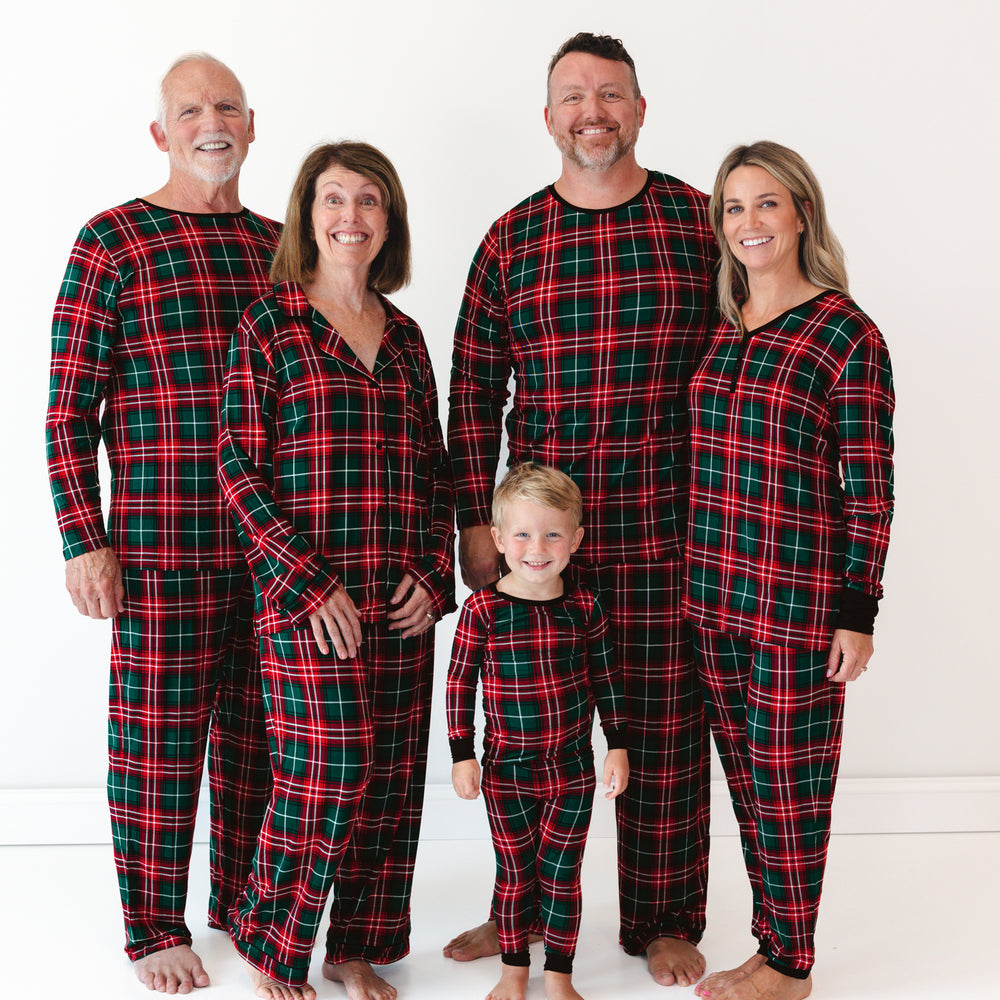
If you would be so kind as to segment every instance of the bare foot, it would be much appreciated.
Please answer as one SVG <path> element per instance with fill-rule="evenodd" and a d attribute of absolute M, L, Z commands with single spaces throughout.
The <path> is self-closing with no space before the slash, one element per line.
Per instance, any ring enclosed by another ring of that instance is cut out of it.
<path fill-rule="evenodd" d="M 546 970 L 544 974 L 546 997 L 550 1000 L 584 1000 L 572 985 L 570 974 L 562 973 Z"/>
<path fill-rule="evenodd" d="M 314 988 L 307 984 L 301 987 L 294 987 L 279 983 L 272 979 L 256 968 L 245 962 L 247 967 L 251 984 L 256 996 L 265 1000 L 315 1000 L 317 994 Z"/>
<path fill-rule="evenodd" d="M 526 990 L 529 977 L 529 966 L 518 966 L 502 965 L 502 973 L 500 979 L 487 995 L 485 1000 L 526 1000 Z"/>
<path fill-rule="evenodd" d="M 479 958 L 500 955 L 500 948 L 495 921 L 489 921 L 461 933 L 455 937 L 443 947 L 443 956 L 462 962 L 471 961 Z"/>
<path fill-rule="evenodd" d="M 677 985 L 687 987 L 697 982 L 705 972 L 705 960 L 696 947 L 689 942 L 671 937 L 657 937 L 647 946 L 646 953 L 649 971 L 656 982 L 661 985 Z"/>
<path fill-rule="evenodd" d="M 187 994 L 194 988 L 206 987 L 210 985 L 210 981 L 200 959 L 188 945 L 178 945 L 150 953 L 132 964 L 138 979 L 150 990 L 170 994 Z"/>
<path fill-rule="evenodd" d="M 812 982 L 810 976 L 803 980 L 788 977 L 765 965 L 760 965 L 757 970 L 721 989 L 716 989 L 711 992 L 711 1000 L 803 1000 L 810 995 Z"/>
<path fill-rule="evenodd" d="M 738 968 L 714 973 L 709 976 L 695 988 L 695 995 L 705 998 L 713 997 L 735 983 L 747 978 L 765 963 L 765 956 L 759 953 L 752 956 Z"/>
<path fill-rule="evenodd" d="M 368 962 L 361 960 L 351 960 L 340 963 L 323 962 L 323 976 L 330 980 L 340 982 L 345 986 L 349 1000 L 395 1000 L 397 992 L 393 986 L 376 974 Z"/>

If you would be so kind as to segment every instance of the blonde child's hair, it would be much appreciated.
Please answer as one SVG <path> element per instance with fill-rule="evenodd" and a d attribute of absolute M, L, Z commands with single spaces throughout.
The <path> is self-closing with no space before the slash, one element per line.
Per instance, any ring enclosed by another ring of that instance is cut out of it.
<path fill-rule="evenodd" d="M 570 477 L 555 468 L 532 462 L 526 462 L 510 469 L 494 492 L 492 507 L 492 525 L 501 530 L 508 507 L 516 501 L 526 501 L 552 509 L 569 512 L 574 522 L 574 528 L 579 526 L 582 519 L 582 497 L 579 489 Z"/>

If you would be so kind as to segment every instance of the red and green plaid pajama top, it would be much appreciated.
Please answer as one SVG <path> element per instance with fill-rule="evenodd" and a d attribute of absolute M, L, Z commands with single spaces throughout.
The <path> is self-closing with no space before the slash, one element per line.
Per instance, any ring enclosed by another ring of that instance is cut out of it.
<path fill-rule="evenodd" d="M 251 623 L 252 592 L 243 554 L 216 480 L 216 451 L 223 365 L 230 338 L 245 307 L 263 292 L 281 227 L 247 210 L 232 214 L 198 214 L 169 211 L 137 199 L 92 218 L 81 231 L 72 250 L 53 315 L 50 393 L 46 424 L 49 472 L 66 559 L 110 544 L 124 567 L 125 609 L 113 623 L 109 732 L 109 797 L 130 958 L 192 940 L 184 921 L 188 859 L 207 740 L 212 801 L 211 923 L 223 926 L 249 868 L 269 787 L 257 658 Z M 102 516 L 97 453 L 103 439 L 112 473 L 109 525 Z"/>
<path fill-rule="evenodd" d="M 404 639 L 386 627 L 390 597 L 407 572 L 430 593 L 437 617 L 454 609 L 452 484 L 440 426 L 433 371 L 419 327 L 385 300 L 386 328 L 372 372 L 308 302 L 300 286 L 284 282 L 249 307 L 233 340 L 226 375 L 219 473 L 255 578 L 266 711 L 271 738 L 274 793 L 263 827 L 254 869 L 230 931 L 240 952 L 266 974 L 288 984 L 304 984 L 324 904 L 335 886 L 326 956 L 334 963 L 357 957 L 380 964 L 396 961 L 408 951 L 410 891 L 423 794 L 433 666 L 432 634 Z M 340 584 L 359 609 L 364 636 L 358 656 L 344 660 L 319 654 L 307 617 Z"/>
<path fill-rule="evenodd" d="M 872 632 L 893 510 L 892 425 L 894 398 L 888 351 L 880 332 L 847 296 L 829 290 L 744 335 L 728 322 L 721 322 L 690 387 L 692 472 L 688 545 L 689 577 L 684 609 L 693 624 L 708 710 L 740 824 L 754 897 L 754 931 L 770 964 L 790 976 L 806 976 L 814 961 L 813 935 L 829 836 L 829 818 L 840 752 L 844 686 L 825 679 L 827 655 L 835 628 Z"/>
<path fill-rule="evenodd" d="M 629 953 L 639 953 L 661 933 L 697 942 L 704 928 L 708 822 L 707 731 L 685 623 L 680 613 L 682 560 L 687 502 L 687 384 L 704 347 L 712 302 L 712 269 L 716 251 L 703 194 L 673 178 L 651 171 L 644 189 L 622 206 L 588 211 L 565 203 L 550 187 L 531 196 L 492 225 L 473 259 L 456 330 L 450 399 L 449 446 L 455 477 L 459 528 L 487 524 L 500 451 L 501 421 L 512 373 L 516 384 L 506 426 L 510 466 L 533 459 L 569 473 L 583 493 L 585 536 L 575 559 L 588 585 L 599 589 L 608 612 L 624 676 L 630 736 L 630 795 L 618 800 L 621 941 Z"/>

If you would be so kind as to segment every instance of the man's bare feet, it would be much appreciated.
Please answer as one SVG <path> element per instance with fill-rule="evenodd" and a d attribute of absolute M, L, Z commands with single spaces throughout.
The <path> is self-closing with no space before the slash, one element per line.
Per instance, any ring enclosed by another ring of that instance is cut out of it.
<path fill-rule="evenodd" d="M 210 986 L 210 981 L 200 959 L 188 945 L 178 945 L 151 953 L 132 963 L 137 977 L 150 990 L 170 994 L 188 994 L 192 989 Z"/>
<path fill-rule="evenodd" d="M 526 966 L 518 966 L 502 965 L 502 973 L 500 979 L 487 995 L 485 1000 L 525 1000 L 530 969 Z"/>
<path fill-rule="evenodd" d="M 707 977 L 704 981 L 695 988 L 695 994 L 700 997 L 707 998 L 721 992 L 733 984 L 748 977 L 765 963 L 765 956 L 759 953 L 752 956 L 740 966 L 735 969 L 716 972 Z"/>
<path fill-rule="evenodd" d="M 443 956 L 461 962 L 471 961 L 479 958 L 495 956 L 500 954 L 500 949 L 497 931 L 495 922 L 489 921 L 461 933 L 455 937 L 443 947 Z"/>
<path fill-rule="evenodd" d="M 256 968 L 245 962 L 247 967 L 251 984 L 256 996 L 265 1000 L 315 1000 L 317 994 L 314 988 L 308 984 L 301 987 L 295 987 L 282 984 L 275 981 Z"/>
<path fill-rule="evenodd" d="M 705 972 L 705 959 L 692 943 L 672 937 L 657 937 L 647 946 L 646 953 L 649 971 L 656 982 L 661 985 L 677 985 L 685 987 L 696 983 Z"/>
<path fill-rule="evenodd" d="M 562 973 L 546 970 L 544 974 L 546 997 L 550 1000 L 584 1000 L 573 986 L 570 974 Z"/>
<path fill-rule="evenodd" d="M 324 962 L 322 972 L 324 977 L 332 981 L 341 982 L 345 987 L 349 1000 L 395 1000 L 397 992 L 393 986 L 376 974 L 368 962 L 361 960 L 351 960 L 339 963 Z"/>
<path fill-rule="evenodd" d="M 791 978 L 780 973 L 765 964 L 761 964 L 756 970 L 743 977 L 734 980 L 724 987 L 716 987 L 707 994 L 699 994 L 714 1000 L 803 1000 L 810 995 L 812 983 L 811 976 L 803 980 Z"/>

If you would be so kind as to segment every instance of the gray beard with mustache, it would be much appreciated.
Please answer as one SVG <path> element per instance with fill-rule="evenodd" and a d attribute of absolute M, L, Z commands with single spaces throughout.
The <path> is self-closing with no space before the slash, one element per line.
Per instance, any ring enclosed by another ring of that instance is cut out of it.
<path fill-rule="evenodd" d="M 554 135 L 555 142 L 562 155 L 581 168 L 597 171 L 607 170 L 630 152 L 636 144 L 638 133 L 638 127 L 629 132 L 624 132 L 619 125 L 618 130 L 614 133 L 611 142 L 601 149 L 592 151 L 584 149 L 575 134 L 571 132 L 566 136 Z M 577 130 L 589 127 L 615 127 L 617 123 L 604 120 L 587 121 L 576 126 Z"/>

